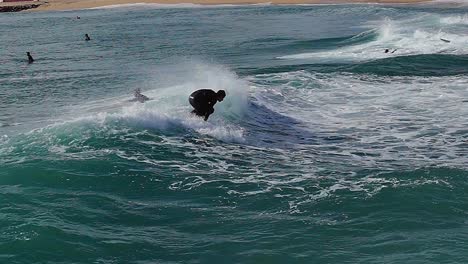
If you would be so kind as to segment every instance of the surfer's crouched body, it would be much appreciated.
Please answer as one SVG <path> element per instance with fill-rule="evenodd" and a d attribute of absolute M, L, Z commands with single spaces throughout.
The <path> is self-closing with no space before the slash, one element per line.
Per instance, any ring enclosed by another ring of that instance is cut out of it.
<path fill-rule="evenodd" d="M 209 116 L 214 112 L 214 106 L 218 101 L 221 102 L 225 98 L 226 94 L 224 90 L 219 90 L 218 92 L 208 89 L 202 89 L 194 92 L 190 95 L 189 100 L 190 104 L 192 105 L 194 109 L 192 113 L 199 116 L 203 116 L 205 121 L 207 121 Z"/>
<path fill-rule="evenodd" d="M 149 100 L 150 99 L 146 96 L 142 94 L 141 95 L 141 90 L 138 88 L 137 88 L 134 93 L 134 97 L 136 97 L 131 101 L 137 101 L 141 103 L 145 103 L 144 102 Z"/>

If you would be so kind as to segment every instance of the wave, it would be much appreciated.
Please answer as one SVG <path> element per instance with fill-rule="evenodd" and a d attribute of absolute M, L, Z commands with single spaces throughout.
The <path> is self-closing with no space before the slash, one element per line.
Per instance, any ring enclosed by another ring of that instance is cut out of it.
<path fill-rule="evenodd" d="M 328 38 L 321 39 L 307 40 L 296 41 L 292 43 L 285 45 L 280 46 L 279 49 L 285 49 L 285 48 L 297 50 L 302 50 L 314 48 L 312 49 L 317 50 L 329 50 L 336 49 L 342 47 L 364 43 L 374 40 L 378 38 L 378 34 L 373 30 L 369 30 L 371 31 L 366 31 L 357 35 L 344 37 Z"/>
<path fill-rule="evenodd" d="M 399 22 L 388 19 L 381 21 L 378 25 L 343 42 L 343 44 L 349 44 L 342 47 L 338 46 L 331 50 L 324 51 L 300 53 L 291 55 L 280 56 L 278 59 L 301 59 L 312 60 L 320 62 L 329 61 L 362 61 L 389 58 L 393 57 L 426 54 L 448 54 L 459 55 L 468 53 L 468 36 L 456 28 L 451 28 L 451 24 L 459 24 L 465 22 L 465 17 L 442 17 L 437 20 L 432 16 L 424 16 L 420 18 L 401 21 Z M 385 49 L 389 49 L 391 53 L 384 53 Z"/>
<path fill-rule="evenodd" d="M 180 127 L 195 131 L 201 134 L 209 135 L 221 140 L 243 142 L 242 130 L 232 125 L 223 123 L 223 119 L 235 120 L 242 117 L 247 101 L 247 85 L 235 74 L 224 67 L 218 65 L 214 66 L 201 63 L 186 64 L 182 65 L 176 79 L 170 81 L 179 84 L 148 90 L 143 93 L 152 99 L 144 104 L 126 102 L 122 96 L 114 99 L 102 100 L 77 107 L 74 112 L 89 113 L 100 122 L 117 120 L 140 127 L 164 130 Z M 192 91 L 204 88 L 209 88 L 215 90 L 224 89 L 227 94 L 226 99 L 215 106 L 216 112 L 211 116 L 209 121 L 205 122 L 199 118 L 190 115 L 191 108 L 188 104 L 188 97 Z"/>
<path fill-rule="evenodd" d="M 453 75 L 468 74 L 468 70 L 466 66 L 468 62 L 468 56 L 436 54 L 430 54 L 426 55 L 407 56 L 386 58 L 362 63 L 354 65 L 341 66 L 340 70 L 346 72 L 381 75 L 386 76 L 448 76 Z"/>
<path fill-rule="evenodd" d="M 247 84 L 235 74 L 224 67 L 202 64 L 190 64 L 186 69 L 185 73 L 179 73 L 177 77 L 179 84 L 156 88 L 142 92 L 152 99 L 144 103 L 130 102 L 131 96 L 118 96 L 95 101 L 87 102 L 71 107 L 65 111 L 73 114 L 66 114 L 52 124 L 10 137 L 1 138 L 0 155 L 5 157 L 14 153 L 24 153 L 24 148 L 28 149 L 27 153 L 40 156 L 44 151 L 59 150 L 72 147 L 78 152 L 86 152 L 90 141 L 95 142 L 107 142 L 111 144 L 114 137 L 126 137 L 130 132 L 135 133 L 147 131 L 164 138 L 175 136 L 182 137 L 187 134 L 192 134 L 196 138 L 211 138 L 222 141 L 236 143 L 245 143 L 245 129 L 239 124 L 247 105 Z M 188 97 L 192 91 L 203 88 L 222 89 L 228 94 L 223 102 L 215 105 L 215 112 L 206 123 L 203 119 L 190 114 L 191 108 L 188 103 Z"/>

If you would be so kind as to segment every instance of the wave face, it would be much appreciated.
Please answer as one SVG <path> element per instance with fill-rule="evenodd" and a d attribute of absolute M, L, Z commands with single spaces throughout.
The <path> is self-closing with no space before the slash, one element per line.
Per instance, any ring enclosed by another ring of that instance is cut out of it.
<path fill-rule="evenodd" d="M 79 11 L 7 14 L 0 17 L 0 43 L 0 179 L 0 263 L 345 263 L 463 263 L 468 258 L 466 236 L 468 156 L 468 94 L 467 11 L 465 6 L 432 3 L 411 6 L 365 5 L 272 6 L 264 5 L 206 7 L 195 5 L 132 5 Z M 190 114 L 189 93 L 204 88 L 227 91 L 227 99 L 215 105 L 215 112 L 207 122 Z M 142 103 L 130 101 L 137 87 L 152 100 Z M 24 52 L 30 51 L 36 62 L 27 65 Z M 84 41 L 84 33 L 90 34 L 92 41 Z"/>

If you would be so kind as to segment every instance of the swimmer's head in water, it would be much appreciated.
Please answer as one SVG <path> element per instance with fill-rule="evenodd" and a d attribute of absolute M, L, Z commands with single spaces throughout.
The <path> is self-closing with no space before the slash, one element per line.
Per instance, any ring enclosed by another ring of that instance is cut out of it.
<path fill-rule="evenodd" d="M 217 99 L 219 102 L 223 101 L 224 97 L 225 99 L 226 94 L 224 90 L 219 90 L 217 93 Z"/>

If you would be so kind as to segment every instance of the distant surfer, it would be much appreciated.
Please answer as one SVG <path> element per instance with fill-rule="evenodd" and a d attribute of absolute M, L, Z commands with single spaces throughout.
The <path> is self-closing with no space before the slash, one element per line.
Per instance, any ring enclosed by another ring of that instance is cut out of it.
<path fill-rule="evenodd" d="M 208 89 L 201 89 L 192 93 L 189 97 L 189 103 L 193 106 L 194 110 L 193 109 L 192 113 L 198 116 L 203 116 L 205 121 L 207 121 L 209 117 L 214 111 L 214 106 L 218 101 L 221 102 L 225 98 L 226 94 L 224 90 L 219 90 L 218 92 Z"/>
<path fill-rule="evenodd" d="M 141 95 L 141 91 L 138 87 L 134 92 L 134 96 L 135 98 L 131 100 L 132 102 L 137 101 L 141 103 L 143 103 L 151 99 L 148 98 L 148 97 L 142 94 Z"/>
<path fill-rule="evenodd" d="M 389 49 L 384 49 L 386 50 L 383 52 L 388 53 L 391 51 Z M 396 50 L 398 49 L 396 49 L 391 52 L 392 53 L 396 52 Z"/>
<path fill-rule="evenodd" d="M 85 39 L 86 41 L 90 41 L 91 39 L 88 34 L 85 34 Z"/>
<path fill-rule="evenodd" d="M 31 52 L 27 52 L 28 59 L 28 63 L 30 64 L 34 62 L 34 60 L 31 54 L 29 53 Z"/>
<path fill-rule="evenodd" d="M 441 41 L 448 43 L 452 42 L 451 41 L 446 39 L 440 38 Z"/>

